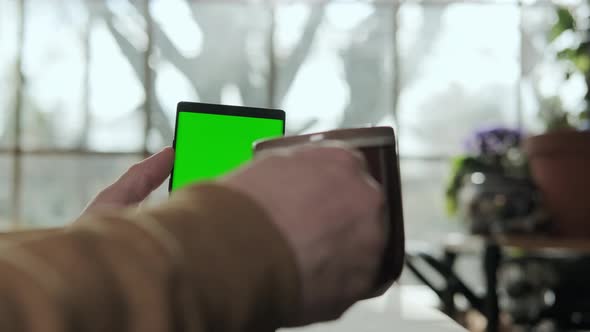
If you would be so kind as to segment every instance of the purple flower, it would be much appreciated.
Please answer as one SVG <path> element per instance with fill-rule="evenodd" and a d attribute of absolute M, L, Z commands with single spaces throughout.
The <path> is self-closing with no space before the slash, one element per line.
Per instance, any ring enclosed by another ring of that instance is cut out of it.
<path fill-rule="evenodd" d="M 465 143 L 465 147 L 469 155 L 487 157 L 500 157 L 506 154 L 510 149 L 519 147 L 523 139 L 523 135 L 521 131 L 514 129 L 502 127 L 495 127 L 476 131 Z"/>

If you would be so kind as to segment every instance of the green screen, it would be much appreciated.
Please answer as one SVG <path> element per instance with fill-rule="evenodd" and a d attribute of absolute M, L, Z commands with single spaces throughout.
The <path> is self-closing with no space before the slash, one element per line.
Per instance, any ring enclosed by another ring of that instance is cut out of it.
<path fill-rule="evenodd" d="M 186 185 L 205 180 L 210 180 L 225 174 L 252 159 L 253 155 L 252 147 L 254 142 L 260 139 L 279 137 L 283 135 L 283 120 L 224 115 L 184 112 L 180 112 L 178 116 L 175 150 L 176 151 L 174 169 L 171 189 L 176 190 Z"/>

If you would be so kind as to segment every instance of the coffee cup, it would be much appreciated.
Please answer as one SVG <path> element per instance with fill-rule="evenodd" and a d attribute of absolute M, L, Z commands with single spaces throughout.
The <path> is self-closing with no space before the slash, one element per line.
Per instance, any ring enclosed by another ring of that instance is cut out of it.
<path fill-rule="evenodd" d="M 375 282 L 374 291 L 371 296 L 379 295 L 386 291 L 400 276 L 403 268 L 405 253 L 405 242 L 400 172 L 395 133 L 392 127 L 373 127 L 367 128 L 343 129 L 296 136 L 291 136 L 261 141 L 254 143 L 254 154 L 268 153 L 276 149 L 281 149 L 304 145 L 312 145 L 335 141 L 341 143 L 362 153 L 366 160 L 369 172 L 380 185 L 385 197 L 384 211 L 383 212 L 387 242 Z"/>

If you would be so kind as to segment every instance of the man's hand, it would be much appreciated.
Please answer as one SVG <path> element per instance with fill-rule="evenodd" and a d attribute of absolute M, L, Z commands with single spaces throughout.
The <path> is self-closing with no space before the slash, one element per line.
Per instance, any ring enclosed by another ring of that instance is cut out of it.
<path fill-rule="evenodd" d="M 296 258 L 302 284 L 303 306 L 301 316 L 293 318 L 289 325 L 300 325 L 337 318 L 356 301 L 366 298 L 371 292 L 385 244 L 385 232 L 382 214 L 383 195 L 375 181 L 367 172 L 364 158 L 356 152 L 339 147 L 319 147 L 290 150 L 265 156 L 221 181 L 227 186 L 246 193 L 260 204 L 269 214 L 290 244 Z"/>
<path fill-rule="evenodd" d="M 114 208 L 120 208 L 133 206 L 141 203 L 156 189 L 165 181 L 170 174 L 174 161 L 174 151 L 171 147 L 167 147 L 160 152 L 134 165 L 114 183 L 99 193 L 89 204 L 85 209 L 83 214 Z"/>

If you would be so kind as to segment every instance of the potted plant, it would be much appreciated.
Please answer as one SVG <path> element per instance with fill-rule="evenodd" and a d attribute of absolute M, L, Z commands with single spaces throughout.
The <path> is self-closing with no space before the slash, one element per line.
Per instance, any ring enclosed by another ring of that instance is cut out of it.
<path fill-rule="evenodd" d="M 555 42 L 565 35 L 576 36 L 573 42 L 559 50 L 557 57 L 566 69 L 564 73 L 566 80 L 583 75 L 588 88 L 581 111 L 577 114 L 560 109 L 559 102 L 553 108 L 540 113 L 546 124 L 546 130 L 544 134 L 528 138 L 524 145 L 529 161 L 533 177 L 542 194 L 545 206 L 552 218 L 558 234 L 563 236 L 590 237 L 590 119 L 589 115 L 590 105 L 590 29 L 580 30 L 577 21 L 571 11 L 563 6 L 557 9 L 558 19 L 551 31 L 550 41 Z"/>
<path fill-rule="evenodd" d="M 530 180 L 527 163 L 521 150 L 523 136 L 520 131 L 508 128 L 500 127 L 476 131 L 466 142 L 466 153 L 454 158 L 451 176 L 447 186 L 446 196 L 448 212 L 452 215 L 459 215 L 463 221 L 468 222 L 471 233 L 480 234 L 517 232 L 530 232 L 539 230 L 542 220 L 538 218 L 533 218 L 537 209 L 536 189 Z"/>

